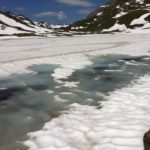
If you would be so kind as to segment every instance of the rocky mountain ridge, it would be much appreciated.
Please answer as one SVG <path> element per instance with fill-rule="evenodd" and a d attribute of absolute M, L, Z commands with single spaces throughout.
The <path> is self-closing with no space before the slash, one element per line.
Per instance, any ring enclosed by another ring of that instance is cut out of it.
<path fill-rule="evenodd" d="M 150 0 L 110 0 L 103 6 L 101 6 L 94 11 L 89 14 L 85 19 L 81 20 L 78 21 L 70 25 L 66 30 L 79 31 L 98 32 L 103 32 L 101 33 L 108 32 L 112 32 L 123 31 L 127 32 L 134 31 L 139 31 L 143 30 L 143 31 L 150 28 Z"/>

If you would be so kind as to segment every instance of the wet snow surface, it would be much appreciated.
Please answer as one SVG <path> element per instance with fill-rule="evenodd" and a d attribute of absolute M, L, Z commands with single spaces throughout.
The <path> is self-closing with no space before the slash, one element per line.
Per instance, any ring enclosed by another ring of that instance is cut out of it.
<path fill-rule="evenodd" d="M 150 104 L 149 97 L 150 75 L 149 77 L 150 70 L 149 66 L 150 62 L 148 40 L 147 35 L 142 38 L 140 36 L 134 39 L 135 35 L 120 35 L 115 39 L 110 35 L 90 35 L 92 36 L 74 37 L 63 40 L 64 39 L 32 39 L 28 41 L 28 39 L 16 40 L 8 40 L 5 46 L 5 41 L 1 41 L 0 50 L 2 57 L 0 61 L 1 65 L 0 70 L 1 75 L 0 80 L 0 134 L 3 135 L 0 139 L 0 150 L 13 150 L 17 149 L 22 150 L 28 149 L 33 150 L 84 150 L 139 150 L 143 149 L 143 134 L 150 129 Z M 80 43 L 82 38 L 87 38 L 86 42 Z M 52 45 L 49 44 L 50 52 L 48 50 L 48 41 L 52 42 Z M 68 44 L 62 43 L 67 40 L 70 40 Z M 130 50 L 136 47 L 135 53 Z M 108 43 L 103 42 L 109 37 Z M 138 45 L 143 44 L 141 50 Z M 24 45 L 19 44 L 23 41 Z M 60 42 L 59 46 L 55 43 Z M 139 41 L 137 44 L 134 40 Z M 94 36 L 97 38 L 92 40 Z M 101 43 L 97 43 L 101 39 Z M 27 147 L 23 146 L 23 142 Z M 11 45 L 11 48 L 6 45 Z"/>

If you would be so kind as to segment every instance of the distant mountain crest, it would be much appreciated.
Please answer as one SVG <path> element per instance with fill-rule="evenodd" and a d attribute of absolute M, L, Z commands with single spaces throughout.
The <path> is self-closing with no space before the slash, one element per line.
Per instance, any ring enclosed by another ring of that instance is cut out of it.
<path fill-rule="evenodd" d="M 40 23 L 34 22 L 28 18 L 22 15 L 18 15 L 18 16 L 13 14 L 10 12 L 0 12 L 0 36 L 5 35 L 18 35 L 22 36 L 21 35 L 25 36 L 26 34 L 26 36 L 33 35 L 39 35 L 52 32 L 51 26 L 45 23 Z"/>

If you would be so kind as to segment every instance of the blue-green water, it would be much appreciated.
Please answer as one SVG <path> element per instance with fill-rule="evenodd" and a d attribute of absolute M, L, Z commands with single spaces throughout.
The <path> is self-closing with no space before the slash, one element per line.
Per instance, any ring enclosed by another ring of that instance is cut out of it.
<path fill-rule="evenodd" d="M 0 79 L 0 135 L 4 135 L 0 137 L 0 150 L 12 150 L 17 149 L 23 150 L 27 148 L 23 147 L 19 141 L 22 141 L 26 139 L 26 133 L 37 130 L 42 128 L 43 124 L 51 119 L 60 115 L 62 110 L 66 110 L 69 104 L 75 103 L 79 103 L 84 105 L 94 105 L 99 107 L 100 101 L 105 101 L 105 95 L 107 95 L 114 90 L 119 89 L 127 85 L 134 79 L 145 74 L 150 72 L 150 60 L 143 57 L 132 57 L 121 55 L 106 55 L 108 56 L 103 56 L 92 59 L 94 65 L 87 66 L 86 68 L 76 71 L 67 79 L 61 80 L 64 82 L 79 82 L 78 87 L 73 87 L 71 88 L 63 86 L 63 83 L 57 83 L 51 76 L 55 68 L 59 67 L 59 66 L 47 64 L 48 65 L 35 65 L 28 68 L 36 73 L 34 74 L 14 74 L 9 77 L 4 79 Z M 61 101 L 57 100 L 58 97 L 67 101 Z"/>

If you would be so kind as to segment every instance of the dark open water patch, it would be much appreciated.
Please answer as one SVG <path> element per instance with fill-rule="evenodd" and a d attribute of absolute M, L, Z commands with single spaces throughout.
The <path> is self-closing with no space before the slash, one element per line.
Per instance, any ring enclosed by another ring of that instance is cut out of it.
<path fill-rule="evenodd" d="M 101 57 L 93 59 L 93 65 L 87 67 L 81 70 L 77 70 L 77 71 L 73 73 L 73 75 L 66 80 L 63 81 L 68 81 L 72 82 L 72 81 L 76 82 L 80 82 L 78 90 L 74 89 L 74 96 L 72 96 L 72 101 L 79 102 L 78 99 L 83 104 L 89 102 L 84 100 L 89 99 L 93 99 L 93 101 L 89 104 L 93 105 L 97 105 L 99 101 L 104 100 L 104 99 L 103 95 L 107 95 L 111 92 L 117 89 L 119 89 L 128 85 L 132 80 L 137 78 L 145 74 L 150 72 L 150 59 L 144 59 L 148 57 L 133 57 L 122 55 L 107 55 L 109 56 Z M 62 97 L 68 99 L 69 97 L 67 94 Z"/>
<path fill-rule="evenodd" d="M 60 115 L 62 110 L 66 110 L 68 105 L 72 103 L 78 103 L 82 104 L 99 106 L 99 102 L 105 100 L 104 96 L 109 94 L 109 92 L 119 89 L 127 85 L 134 79 L 145 74 L 150 72 L 150 59 L 145 59 L 145 57 L 133 57 L 121 55 L 109 55 L 98 57 L 93 59 L 93 65 L 87 67 L 83 69 L 75 71 L 68 79 L 62 80 L 64 82 L 79 82 L 79 86 L 71 88 L 65 87 L 61 84 L 55 82 L 51 75 L 58 66 L 52 65 L 35 65 L 28 68 L 36 73 L 34 74 L 24 74 L 20 75 L 16 74 L 11 76 L 7 79 L 0 79 L 0 135 L 4 135 L 0 137 L 0 150 L 13 150 L 17 149 L 22 150 L 27 149 L 17 141 L 24 141 L 28 132 L 34 131 L 42 128 L 43 124 L 51 119 Z M 63 100 L 68 100 L 64 102 Z"/>
<path fill-rule="evenodd" d="M 25 90 L 25 87 L 13 87 L 9 88 L 4 88 L 0 89 L 0 103 L 2 101 L 9 100 L 9 98 L 12 98 L 10 97 L 15 96 L 16 93 L 19 93 Z"/>

